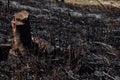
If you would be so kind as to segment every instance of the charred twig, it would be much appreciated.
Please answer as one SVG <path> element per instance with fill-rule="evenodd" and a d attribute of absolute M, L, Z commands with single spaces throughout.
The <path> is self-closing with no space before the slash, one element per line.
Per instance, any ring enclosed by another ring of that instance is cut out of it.
<path fill-rule="evenodd" d="M 71 61 L 71 45 L 69 45 L 68 48 L 68 57 L 69 55 L 68 60 L 68 65 L 70 65 Z"/>
<path fill-rule="evenodd" d="M 115 56 L 119 55 L 116 49 L 110 45 L 102 42 L 89 42 L 92 43 L 102 45 L 104 47 L 108 50 L 109 50 L 109 54 L 111 54 Z"/>
<path fill-rule="evenodd" d="M 11 47 L 11 44 L 0 44 L 0 46 L 7 46 Z"/>
<path fill-rule="evenodd" d="M 80 76 L 76 75 L 77 76 L 76 78 L 74 74 L 70 69 L 69 72 L 66 68 L 65 71 L 71 79 L 75 80 L 79 80 L 78 77 Z"/>
<path fill-rule="evenodd" d="M 108 74 L 104 72 L 103 73 L 103 74 L 114 80 L 117 80 L 115 78 Z"/>

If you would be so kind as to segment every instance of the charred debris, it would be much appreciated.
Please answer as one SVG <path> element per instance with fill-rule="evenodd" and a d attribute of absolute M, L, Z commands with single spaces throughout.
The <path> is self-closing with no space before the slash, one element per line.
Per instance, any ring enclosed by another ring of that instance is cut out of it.
<path fill-rule="evenodd" d="M 110 5 L 103 5 L 105 9 L 99 5 L 89 5 L 79 4 L 81 5 L 75 4 L 77 5 L 66 3 L 60 3 L 62 2 L 57 3 L 49 1 L 31 1 L 33 0 L 28 1 L 24 1 L 20 2 L 19 0 L 13 1 L 15 0 L 9 2 L 9 9 L 5 6 L 7 2 L 3 1 L 0 1 L 0 59 L 0 80 L 120 80 L 120 27 L 120 8 L 114 7 Z"/>

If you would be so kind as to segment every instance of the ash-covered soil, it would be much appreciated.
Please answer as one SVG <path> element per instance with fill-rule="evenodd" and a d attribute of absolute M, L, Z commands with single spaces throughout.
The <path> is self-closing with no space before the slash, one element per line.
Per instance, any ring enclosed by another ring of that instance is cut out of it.
<path fill-rule="evenodd" d="M 75 4 L 61 3 L 57 3 L 49 1 L 23 1 L 21 2 L 18 0 L 14 1 L 10 1 L 10 9 L 8 12 L 5 8 L 5 6 L 7 2 L 3 1 L 0 1 L 0 44 L 11 44 L 12 42 L 12 32 L 10 24 L 14 13 L 23 10 L 27 10 L 30 14 L 31 32 L 34 43 L 35 42 L 39 45 L 39 49 L 37 49 L 36 55 L 32 54 L 28 54 L 24 56 L 19 55 L 17 51 L 18 56 L 10 55 L 8 54 L 11 47 L 12 46 L 3 47 L 2 45 L 0 48 L 0 80 L 120 80 L 120 24 L 120 8 L 111 6 L 112 5 L 105 5 L 104 4 L 105 8 L 103 6 L 99 5 L 87 5 L 81 4 L 79 5 Z"/>

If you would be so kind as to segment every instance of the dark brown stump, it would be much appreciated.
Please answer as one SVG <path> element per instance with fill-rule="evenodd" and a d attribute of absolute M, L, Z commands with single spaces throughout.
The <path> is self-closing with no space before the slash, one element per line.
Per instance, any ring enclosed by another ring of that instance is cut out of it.
<path fill-rule="evenodd" d="M 30 50 L 32 45 L 32 41 L 30 31 L 30 26 L 29 17 L 29 13 L 26 11 L 20 11 L 22 12 L 15 13 L 14 16 L 13 20 L 11 22 L 13 33 L 13 49 L 20 51 L 20 53 L 24 54 L 25 53 L 29 50 Z"/>

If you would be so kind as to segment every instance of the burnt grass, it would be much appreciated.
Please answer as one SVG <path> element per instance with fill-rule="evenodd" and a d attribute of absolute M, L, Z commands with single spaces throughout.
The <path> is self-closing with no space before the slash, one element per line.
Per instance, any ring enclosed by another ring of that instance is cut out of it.
<path fill-rule="evenodd" d="M 37 48 L 36 53 L 31 55 L 29 51 L 25 56 L 20 55 L 19 52 L 16 52 L 17 56 L 12 55 L 8 55 L 11 48 L 11 46 L 2 46 L 0 45 L 0 80 L 120 80 L 120 8 L 114 7 L 110 5 L 105 5 L 104 4 L 105 8 L 99 5 L 72 4 L 64 3 L 58 3 L 47 1 L 40 1 L 36 2 L 36 1 L 32 2 L 26 1 L 20 2 L 19 0 L 17 1 L 21 4 L 18 6 L 25 5 L 33 7 L 34 7 L 34 9 L 28 8 L 14 7 L 13 5 L 9 5 L 11 6 L 9 11 L 6 10 L 5 6 L 1 1 L 0 4 L 0 44 L 8 44 L 12 44 L 12 31 L 11 26 L 10 24 L 14 13 L 23 10 L 27 10 L 30 14 L 31 32 L 33 40 L 33 41 L 37 43 L 39 47 L 35 46 L 32 48 Z"/>

